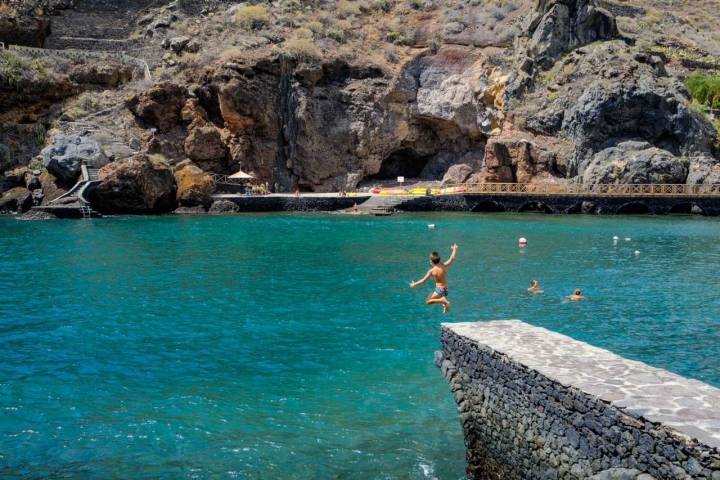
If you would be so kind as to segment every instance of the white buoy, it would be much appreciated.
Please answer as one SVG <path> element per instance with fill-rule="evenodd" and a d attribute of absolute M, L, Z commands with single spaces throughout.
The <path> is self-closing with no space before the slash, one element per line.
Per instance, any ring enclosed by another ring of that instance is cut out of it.
<path fill-rule="evenodd" d="M 631 238 L 629 237 L 625 237 L 624 241 L 625 240 L 627 242 L 631 241 Z"/>
<path fill-rule="evenodd" d="M 618 236 L 614 236 L 611 238 L 615 241 L 618 241 L 619 239 L 619 237 Z"/>
<path fill-rule="evenodd" d="M 520 247 L 525 247 L 527 244 L 527 239 L 523 237 L 521 237 L 520 239 L 519 237 L 518 243 Z"/>
<path fill-rule="evenodd" d="M 635 256 L 639 256 L 641 252 L 638 250 L 637 250 L 634 252 Z"/>
<path fill-rule="evenodd" d="M 435 224 L 429 224 L 427 225 L 428 229 L 433 229 L 435 228 Z"/>

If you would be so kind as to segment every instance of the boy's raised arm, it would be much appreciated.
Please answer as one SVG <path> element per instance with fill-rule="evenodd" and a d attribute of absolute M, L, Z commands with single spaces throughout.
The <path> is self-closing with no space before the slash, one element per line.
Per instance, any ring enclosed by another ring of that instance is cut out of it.
<path fill-rule="evenodd" d="M 430 277 L 432 270 L 431 268 L 420 281 L 413 281 L 410 283 L 410 287 L 413 288 L 427 281 Z"/>
<path fill-rule="evenodd" d="M 451 247 L 451 254 L 448 260 L 443 263 L 446 267 L 451 265 L 455 258 L 458 247 L 458 245 L 454 243 Z"/>

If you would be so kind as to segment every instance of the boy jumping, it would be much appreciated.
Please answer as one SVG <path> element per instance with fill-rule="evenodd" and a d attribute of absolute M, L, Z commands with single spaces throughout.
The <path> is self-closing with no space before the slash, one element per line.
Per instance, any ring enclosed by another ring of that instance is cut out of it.
<path fill-rule="evenodd" d="M 409 287 L 413 288 L 424 283 L 431 277 L 435 280 L 435 290 L 429 294 L 425 301 L 425 304 L 432 304 L 439 303 L 443 305 L 443 313 L 447 313 L 450 307 L 450 303 L 447 299 L 448 293 L 446 274 L 447 267 L 451 265 L 455 258 L 458 247 L 456 243 L 451 246 L 451 254 L 449 258 L 446 262 L 442 262 L 438 253 L 434 251 L 430 255 L 430 262 L 432 266 L 421 280 L 411 282 Z"/>

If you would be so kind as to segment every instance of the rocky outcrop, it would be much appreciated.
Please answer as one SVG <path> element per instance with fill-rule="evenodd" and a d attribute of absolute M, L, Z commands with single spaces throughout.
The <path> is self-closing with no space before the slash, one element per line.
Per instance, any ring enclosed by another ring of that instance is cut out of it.
<path fill-rule="evenodd" d="M 193 153 L 197 135 L 204 134 L 203 146 L 213 145 L 212 156 L 220 156 L 219 138 L 226 144 L 230 163 L 235 163 L 287 191 L 298 185 L 317 191 L 352 189 L 362 181 L 397 177 L 440 179 L 453 164 L 464 163 L 472 165 L 481 162 L 485 136 L 500 125 L 502 117 L 502 75 L 497 70 L 480 68 L 485 60 L 469 47 L 443 47 L 436 53 L 424 52 L 411 59 L 395 77 L 373 64 L 351 64 L 338 60 L 319 63 L 294 63 L 276 57 L 243 64 L 228 62 L 197 94 L 212 123 L 225 127 L 219 136 L 212 125 L 189 129 L 185 152 L 197 162 L 212 155 Z"/>
<path fill-rule="evenodd" d="M 203 214 L 207 213 L 206 209 L 201 205 L 195 206 L 181 206 L 175 209 L 172 213 L 178 215 L 192 215 Z"/>
<path fill-rule="evenodd" d="M 588 185 L 599 184 L 646 184 L 650 183 L 669 184 L 685 183 L 688 176 L 689 161 L 685 159 L 678 159 L 669 152 L 652 146 L 646 142 L 640 142 L 628 141 L 604 150 L 593 156 L 583 173 L 583 183 Z"/>
<path fill-rule="evenodd" d="M 43 198 L 41 204 L 44 205 L 66 193 L 67 190 L 60 185 L 59 179 L 45 169 L 38 177 L 44 197 Z"/>
<path fill-rule="evenodd" d="M 471 176 L 473 172 L 473 168 L 469 165 L 465 164 L 458 164 L 450 167 L 447 171 L 442 180 L 442 185 L 455 184 L 459 184 L 464 182 Z"/>
<path fill-rule="evenodd" d="M 202 165 L 205 169 L 213 171 L 224 171 L 225 167 L 224 163 L 227 153 L 227 148 L 223 140 L 220 130 L 211 124 L 191 128 L 187 137 L 184 143 L 185 152 L 189 158 Z"/>
<path fill-rule="evenodd" d="M 539 0 L 536 5 L 535 12 L 531 15 L 527 32 L 529 39 L 527 47 L 528 56 L 544 69 L 550 68 L 557 59 L 578 47 L 600 40 L 610 40 L 620 36 L 615 19 L 609 12 L 599 7 L 591 0 Z"/>
<path fill-rule="evenodd" d="M 615 18 L 607 11 L 597 6 L 593 0 L 538 0 L 526 19 L 525 31 L 518 39 L 515 55 L 516 61 L 505 90 L 506 100 L 520 97 L 531 88 L 539 71 L 550 69 L 557 60 L 578 47 L 600 40 L 610 40 L 620 37 Z"/>
<path fill-rule="evenodd" d="M 204 172 L 230 173 L 240 167 L 281 191 L 307 190 L 318 191 L 347 190 L 397 178 L 457 182 L 668 181 L 707 182 L 717 180 L 713 127 L 689 107 L 686 91 L 664 55 L 645 51 L 620 35 L 614 16 L 593 0 L 516 0 L 512 2 L 472 2 L 456 12 L 449 4 L 440 23 L 437 8 L 409 12 L 408 21 L 416 33 L 392 31 L 395 44 L 383 57 L 352 50 L 360 42 L 377 45 L 367 32 L 346 37 L 345 48 L 339 50 L 337 41 L 316 33 L 313 45 L 321 55 L 282 55 L 282 41 L 291 32 L 279 23 L 260 35 L 246 31 L 241 38 L 228 33 L 234 47 L 218 53 L 208 42 L 201 45 L 208 55 L 186 55 L 208 37 L 238 10 L 228 9 L 224 15 L 209 15 L 217 6 L 205 5 L 207 16 L 192 18 L 190 11 L 171 6 L 143 13 L 141 24 L 149 37 L 132 41 L 152 43 L 156 51 L 146 57 L 153 67 L 161 61 L 158 78 L 168 79 L 129 99 L 120 117 L 136 142 L 131 150 L 162 154 L 172 166 L 188 158 L 193 162 L 193 180 L 176 171 L 179 205 L 209 205 L 209 183 L 195 184 Z M 69 64 L 55 80 L 25 79 L 28 88 L 2 90 L 0 113 L 33 98 L 46 107 L 33 114 L 34 122 L 46 115 L 51 92 L 60 99 L 86 88 L 116 88 L 133 75 L 110 60 Z M 10 146 L 8 167 L 28 163 L 39 151 L 14 139 L 32 135 L 24 114 L 13 116 L 19 135 L 0 132 L 0 142 Z M 647 142 L 636 160 L 621 167 L 618 152 L 626 142 Z M 77 169 L 69 161 L 66 169 L 49 166 L 61 184 L 77 176 Z M 353 20 L 365 22 L 376 14 L 365 12 Z"/>
<path fill-rule="evenodd" d="M 127 105 L 131 112 L 144 122 L 147 126 L 156 128 L 162 131 L 167 131 L 180 123 L 182 109 L 185 102 L 185 89 L 175 84 L 166 82 L 154 86 L 142 93 L 134 96 L 128 100 Z"/>
<path fill-rule="evenodd" d="M 95 85 L 111 89 L 116 88 L 120 85 L 127 82 L 132 81 L 135 67 L 116 63 L 104 62 L 90 65 L 81 65 L 77 66 L 70 72 L 69 77 L 72 81 L 81 84 Z"/>
<path fill-rule="evenodd" d="M 509 135 L 491 138 L 486 144 L 484 158 L 481 169 L 470 178 L 473 183 L 497 182 L 502 183 L 555 183 L 562 180 L 565 176 L 565 166 L 562 160 L 563 145 L 556 142 L 552 143 L 544 138 L 518 132 Z"/>
<path fill-rule="evenodd" d="M 215 184 L 213 177 L 189 161 L 185 161 L 176 166 L 174 175 L 177 188 L 176 198 L 179 205 L 185 207 L 191 207 L 201 205 L 207 208 L 212 202 L 212 195 L 215 191 Z"/>
<path fill-rule="evenodd" d="M 48 171 L 63 181 L 74 181 L 78 176 L 83 164 L 99 168 L 107 163 L 108 159 L 97 141 L 90 137 L 84 136 L 59 134 L 54 138 L 53 143 L 41 151 L 43 164 Z"/>
<path fill-rule="evenodd" d="M 527 95 L 517 112 L 520 128 L 548 136 L 566 139 L 572 147 L 567 153 L 567 176 L 582 178 L 589 163 L 597 153 L 629 140 L 645 142 L 674 156 L 676 161 L 682 163 L 681 157 L 711 156 L 710 152 L 714 131 L 709 123 L 689 108 L 683 87 L 677 80 L 657 74 L 657 66 L 638 55 L 635 49 L 622 42 L 606 42 L 577 50 L 557 64 L 546 78 L 546 85 Z"/>
<path fill-rule="evenodd" d="M 702 156 L 691 159 L 689 166 L 689 170 L 687 178 L 687 183 L 692 185 L 697 184 L 720 184 L 720 161 L 710 156 Z"/>
<path fill-rule="evenodd" d="M 22 213 L 28 211 L 34 205 L 32 193 L 26 187 L 16 187 L 4 192 L 0 198 L 0 213 Z"/>
<path fill-rule="evenodd" d="M 101 182 L 89 192 L 88 196 L 94 208 L 103 213 L 161 213 L 173 211 L 176 204 L 176 188 L 172 171 L 168 165 L 162 162 L 151 160 L 147 155 L 137 155 L 130 158 L 110 163 L 101 169 L 98 174 Z"/>

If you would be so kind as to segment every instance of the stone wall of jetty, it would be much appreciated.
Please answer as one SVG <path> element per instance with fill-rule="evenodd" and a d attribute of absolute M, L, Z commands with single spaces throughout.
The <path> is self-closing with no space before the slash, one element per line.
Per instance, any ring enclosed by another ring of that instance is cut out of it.
<path fill-rule="evenodd" d="M 469 479 L 703 479 L 720 480 L 720 390 L 696 380 L 687 379 L 550 331 L 515 320 L 471 323 L 442 324 L 442 349 L 436 353 L 436 363 L 449 383 L 457 404 L 467 449 L 467 474 Z"/>

